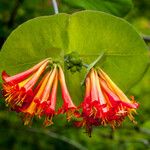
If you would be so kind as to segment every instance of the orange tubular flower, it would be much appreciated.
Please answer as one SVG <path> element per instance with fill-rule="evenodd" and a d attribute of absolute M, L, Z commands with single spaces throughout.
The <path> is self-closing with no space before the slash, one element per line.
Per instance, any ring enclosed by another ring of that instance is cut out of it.
<path fill-rule="evenodd" d="M 130 120 L 134 122 L 134 117 L 132 116 L 132 112 L 136 113 L 136 109 L 140 105 L 133 100 L 131 102 L 125 95 L 115 84 L 108 76 L 105 72 L 100 69 L 96 70 L 93 67 L 87 76 L 85 83 L 86 85 L 85 95 L 83 103 L 81 104 L 82 110 L 82 114 L 83 120 L 75 123 L 77 127 L 85 126 L 87 134 L 88 133 L 90 137 L 91 135 L 92 127 L 94 126 L 105 125 L 109 124 L 113 128 L 120 125 L 121 123 L 125 118 L 127 115 L 130 119 Z"/>
<path fill-rule="evenodd" d="M 61 89 L 62 94 L 62 98 L 64 102 L 63 107 L 58 110 L 58 114 L 62 113 L 66 113 L 67 120 L 70 121 L 70 120 L 73 116 L 77 115 L 77 108 L 74 104 L 71 98 L 66 85 L 64 74 L 62 69 L 59 65 L 59 78 Z"/>
<path fill-rule="evenodd" d="M 109 103 L 109 112 L 107 117 L 108 121 L 111 125 L 113 128 L 118 125 L 120 125 L 122 121 L 123 121 L 126 116 L 128 116 L 130 120 L 134 123 L 135 123 L 134 118 L 132 114 L 132 113 L 136 113 L 136 109 L 138 108 L 139 104 L 135 101 L 133 95 L 131 102 L 126 96 L 114 83 L 105 72 L 100 69 L 99 68 L 98 73 L 100 77 L 100 79 L 99 81 L 106 99 Z"/>
<path fill-rule="evenodd" d="M 51 101 L 49 99 L 50 95 L 50 91 L 55 77 L 57 74 L 57 68 L 55 65 L 54 68 L 52 71 L 48 71 L 43 78 L 34 91 L 35 96 L 34 96 L 32 101 L 28 108 L 24 110 L 23 111 L 25 115 L 24 120 L 25 124 L 29 124 L 34 115 L 38 116 L 39 118 L 43 115 L 46 114 L 48 116 L 53 116 L 55 110 L 53 110 L 53 114 L 48 113 L 48 110 L 46 110 L 50 107 L 48 107 L 51 103 Z M 53 97 L 55 94 L 56 93 L 52 93 Z"/>
<path fill-rule="evenodd" d="M 56 73 L 53 85 L 52 90 L 50 94 L 50 96 L 47 102 L 47 104 L 44 110 L 44 113 L 46 116 L 44 123 L 45 126 L 49 126 L 49 125 L 53 124 L 52 119 L 55 114 L 56 114 L 55 109 L 56 105 L 56 101 L 57 97 L 56 99 L 57 92 L 58 80 L 58 73 L 56 70 Z"/>
<path fill-rule="evenodd" d="M 52 124 L 53 124 L 52 119 L 54 115 L 62 113 L 66 113 L 67 117 L 67 120 L 69 120 L 77 113 L 76 111 L 76 107 L 72 101 L 67 88 L 63 71 L 59 65 L 55 64 L 51 65 L 51 67 L 49 67 L 50 60 L 49 59 L 45 59 L 45 60 L 39 63 L 33 67 L 29 69 L 28 70 L 18 74 L 11 77 L 4 72 L 2 73 L 3 85 L 3 92 L 6 99 L 5 98 L 6 104 L 8 104 L 9 105 L 11 109 L 21 113 L 23 117 L 24 125 L 27 125 L 32 123 L 32 119 L 35 115 L 39 118 L 40 118 L 45 115 L 44 126 L 48 126 Z M 62 107 L 58 110 L 58 112 L 55 111 L 56 103 L 58 81 L 60 81 L 61 88 L 62 94 L 62 98 L 64 103 Z"/>
<path fill-rule="evenodd" d="M 25 109 L 21 111 L 24 113 L 24 123 L 25 125 L 30 124 L 32 119 L 34 116 L 38 116 L 39 118 L 42 116 L 46 116 L 44 123 L 44 126 L 48 126 L 52 124 L 53 124 L 52 119 L 55 114 L 66 113 L 67 117 L 67 120 L 70 120 L 73 115 L 75 114 L 76 108 L 72 101 L 68 91 L 67 88 L 65 81 L 64 74 L 60 66 L 58 67 L 55 65 L 51 72 L 49 72 L 46 74 L 45 75 L 34 91 L 35 96 L 33 98 L 31 104 Z M 56 100 L 57 90 L 58 82 L 58 78 L 60 81 L 60 83 L 62 91 L 62 96 L 64 103 L 62 107 L 58 111 L 58 113 L 55 112 Z"/>
<path fill-rule="evenodd" d="M 45 86 L 44 89 L 43 88 L 41 94 L 42 94 L 40 99 L 36 99 L 36 101 L 35 101 L 37 104 L 37 108 L 36 115 L 38 115 L 40 117 L 43 113 L 46 107 L 51 101 L 49 100 L 51 88 L 55 77 L 57 74 L 57 69 L 55 65 L 54 68 L 50 74 L 47 81 Z M 56 93 L 52 93 L 52 95 L 54 94 Z"/>
<path fill-rule="evenodd" d="M 48 58 L 47 60 L 46 58 L 45 60 L 36 65 L 28 70 L 13 76 L 8 76 L 4 70 L 2 74 L 3 84 L 3 91 L 6 103 L 8 105 L 14 110 L 18 112 L 18 110 L 19 112 L 21 107 L 24 107 L 30 104 L 31 101 L 34 94 L 33 93 L 33 88 L 37 82 L 41 75 L 45 70 L 46 69 L 49 62 Z"/>
<path fill-rule="evenodd" d="M 38 86 L 37 85 L 38 91 L 36 88 L 37 93 L 35 93 L 35 97 L 34 95 L 30 104 L 27 108 L 22 110 L 21 112 L 25 113 L 24 114 L 23 120 L 25 125 L 29 125 L 27 124 L 31 123 L 32 118 L 33 118 L 38 110 L 37 108 L 40 104 L 41 98 L 42 100 L 42 95 L 43 93 L 49 78 L 50 74 L 50 72 L 47 72 L 41 81 Z"/>
<path fill-rule="evenodd" d="M 23 117 L 24 125 L 32 124 L 32 120 L 34 116 L 40 118 L 44 116 L 45 118 L 44 122 L 44 126 L 48 126 L 52 124 L 53 124 L 52 119 L 55 115 L 62 113 L 62 114 L 66 113 L 67 118 L 68 122 L 73 116 L 77 115 L 77 108 L 72 101 L 66 85 L 64 74 L 62 69 L 60 65 L 54 64 L 53 65 L 49 58 L 44 60 L 26 71 L 22 72 L 13 76 L 8 76 L 4 70 L 2 74 L 3 84 L 3 92 L 5 99 L 7 105 L 13 110 L 21 113 Z M 60 109 L 59 108 L 57 113 L 55 110 L 56 105 L 57 93 L 58 81 L 60 81 L 61 90 L 62 92 L 63 105 Z"/>

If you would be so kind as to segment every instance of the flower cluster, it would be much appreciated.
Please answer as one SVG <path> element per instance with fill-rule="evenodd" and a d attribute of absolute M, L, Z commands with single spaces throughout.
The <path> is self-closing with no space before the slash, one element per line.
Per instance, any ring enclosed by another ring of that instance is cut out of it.
<path fill-rule="evenodd" d="M 44 124 L 46 126 L 53 124 L 52 119 L 55 115 L 65 114 L 68 121 L 73 117 L 79 118 L 82 120 L 74 122 L 77 127 L 85 127 L 88 134 L 91 135 L 92 127 L 95 126 L 101 126 L 109 125 L 114 128 L 120 125 L 127 115 L 131 121 L 135 123 L 133 115 L 136 111 L 139 105 L 134 99 L 130 100 L 125 95 L 102 69 L 98 68 L 94 69 L 93 67 L 88 74 L 85 81 L 85 94 L 84 99 L 80 106 L 76 107 L 72 100 L 67 88 L 63 71 L 60 65 L 54 63 L 49 59 L 45 59 L 36 65 L 26 71 L 20 73 L 13 76 L 9 76 L 4 70 L 2 73 L 3 85 L 3 92 L 5 99 L 6 104 L 13 110 L 19 113 L 23 113 L 23 119 L 25 126 L 31 123 L 34 116 L 40 118 L 43 116 L 45 117 Z M 56 109 L 57 92 L 58 82 L 60 83 L 61 91 L 62 95 L 63 103 L 62 107 L 57 110 Z M 81 113 L 79 113 L 78 109 L 82 109 Z"/>
<path fill-rule="evenodd" d="M 79 121 L 75 123 L 77 127 L 82 127 L 82 126 L 86 128 L 86 132 L 91 136 L 92 127 L 95 126 L 105 125 L 109 124 L 112 128 L 114 128 L 120 125 L 127 115 L 131 121 L 135 123 L 132 113 L 136 113 L 136 109 L 139 105 L 140 104 L 136 103 L 133 97 L 131 101 L 127 98 L 123 92 L 119 89 L 109 77 L 102 69 L 98 68 L 96 69 L 92 68 L 87 76 L 85 83 L 86 85 L 84 100 L 81 105 L 82 111 L 82 121 Z"/>
<path fill-rule="evenodd" d="M 14 111 L 22 113 L 24 117 L 23 118 L 24 124 L 26 125 L 30 124 L 33 117 L 36 116 L 40 118 L 40 117 L 45 116 L 44 125 L 47 126 L 53 124 L 52 120 L 53 116 L 62 113 L 66 113 L 67 118 L 68 122 L 75 114 L 77 108 L 72 101 L 67 88 L 63 71 L 60 65 L 55 65 L 57 64 L 50 65 L 51 61 L 52 60 L 46 59 L 44 60 L 28 70 L 13 76 L 9 76 L 4 70 L 2 74 L 3 84 L 3 92 L 5 99 L 6 104 Z M 61 91 L 62 92 L 63 106 L 57 111 L 55 110 L 56 104 L 57 91 L 58 81 L 60 81 Z"/>

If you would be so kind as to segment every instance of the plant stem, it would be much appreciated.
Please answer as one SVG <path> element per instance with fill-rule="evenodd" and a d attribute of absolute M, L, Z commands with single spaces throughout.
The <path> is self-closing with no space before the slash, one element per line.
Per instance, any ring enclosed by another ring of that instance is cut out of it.
<path fill-rule="evenodd" d="M 82 66 L 86 68 L 90 67 L 89 66 L 88 64 L 83 63 Z"/>
<path fill-rule="evenodd" d="M 148 35 L 143 35 L 143 38 L 145 42 L 149 43 L 150 41 L 150 36 Z"/>
<path fill-rule="evenodd" d="M 58 14 L 59 13 L 58 8 L 57 1 L 56 0 L 52 0 L 52 2 L 55 14 Z"/>

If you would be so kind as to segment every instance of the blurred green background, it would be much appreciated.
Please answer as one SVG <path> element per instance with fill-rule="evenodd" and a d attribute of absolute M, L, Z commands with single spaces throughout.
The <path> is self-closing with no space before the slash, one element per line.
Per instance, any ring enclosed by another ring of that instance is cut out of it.
<path fill-rule="evenodd" d="M 68 124 L 64 126 L 59 125 L 59 122 L 57 121 L 54 126 L 46 128 L 40 127 L 41 123 L 35 119 L 33 127 L 24 127 L 19 115 L 14 112 L 8 110 L 5 106 L 4 101 L 1 95 L 0 100 L 0 150 L 55 150 L 59 149 L 64 150 L 110 150 L 135 150 L 150 149 L 150 83 L 150 68 L 148 68 L 143 78 L 133 87 L 128 91 L 127 95 L 134 95 L 136 100 L 140 103 L 140 108 L 136 117 L 138 123 L 135 127 L 127 118 L 121 127 L 115 130 L 115 132 L 110 129 L 110 127 L 102 127 L 94 128 L 92 138 L 90 138 L 84 133 L 84 129 L 78 129 Z M 12 30 L 22 23 L 32 18 L 43 15 L 50 15 L 54 13 L 52 5 L 50 0 L 29 0 L 31 1 L 23 0 L 0 0 L 0 48 Z M 134 7 L 125 18 L 127 20 L 135 26 L 135 27 L 145 39 L 146 43 L 150 48 L 150 42 L 149 38 L 150 34 L 150 0 L 133 0 Z M 60 0 L 59 1 L 59 8 L 60 12 L 66 12 L 71 9 L 66 5 L 62 4 Z"/>

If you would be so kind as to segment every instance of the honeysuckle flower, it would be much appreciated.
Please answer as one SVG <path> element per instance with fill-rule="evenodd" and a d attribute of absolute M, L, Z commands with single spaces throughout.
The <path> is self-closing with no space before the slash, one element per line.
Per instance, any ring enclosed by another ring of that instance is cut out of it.
<path fill-rule="evenodd" d="M 82 103 L 80 107 L 82 108 L 82 116 L 83 120 L 81 121 L 76 122 L 75 125 L 79 127 L 83 126 L 86 128 L 86 132 L 91 136 L 92 127 L 94 126 L 105 125 L 109 124 L 112 128 L 114 128 L 120 125 L 127 115 L 129 117 L 131 121 L 135 122 L 132 113 L 135 113 L 137 108 L 140 105 L 134 101 L 136 100 L 132 99 L 131 102 L 126 96 L 117 86 L 102 69 L 96 69 L 92 68 L 87 76 L 85 83 L 86 88 L 85 91 L 84 101 Z"/>
<path fill-rule="evenodd" d="M 52 118 L 56 115 L 63 114 L 65 113 L 68 121 L 74 116 L 79 115 L 78 111 L 77 113 L 77 108 L 74 104 L 71 98 L 65 81 L 65 77 L 62 69 L 60 65 L 52 63 L 53 62 L 49 59 L 45 59 L 45 60 L 39 63 L 33 67 L 21 73 L 17 74 L 13 76 L 9 76 L 5 71 L 2 73 L 3 85 L 3 92 L 6 99 L 5 100 L 9 107 L 13 110 L 22 114 L 24 125 L 28 125 L 32 123 L 32 119 L 36 116 L 36 117 L 40 118 L 44 116 L 45 118 L 44 122 L 44 126 L 48 126 L 52 124 L 53 124 Z M 63 103 L 62 107 L 57 110 L 55 110 L 56 105 L 58 80 L 59 81 L 60 81 Z"/>
<path fill-rule="evenodd" d="M 72 100 L 66 85 L 64 74 L 62 69 L 59 65 L 59 78 L 61 89 L 62 96 L 63 102 L 64 102 L 62 107 L 58 110 L 58 114 L 63 113 L 61 114 L 66 113 L 67 120 L 70 121 L 70 120 L 73 116 L 77 116 L 78 115 L 77 108 L 74 104 Z"/>
<path fill-rule="evenodd" d="M 25 109 L 24 109 L 20 112 L 23 112 L 24 115 L 23 120 L 25 125 L 26 125 L 30 124 L 32 119 L 35 115 L 37 111 L 40 111 L 36 108 L 40 105 L 40 103 L 42 96 L 43 93 L 45 88 L 50 75 L 50 72 L 47 72 L 41 81 L 37 87 L 36 91 L 37 91 L 33 97 L 31 102 L 29 106 Z"/>
<path fill-rule="evenodd" d="M 52 119 L 54 115 L 62 113 L 66 113 L 67 119 L 68 120 L 69 120 L 77 113 L 76 110 L 77 109 L 72 100 L 68 91 L 65 81 L 65 79 L 63 71 L 60 66 L 58 67 L 55 65 L 54 69 L 50 72 L 45 75 L 35 90 L 33 99 L 29 107 L 22 112 L 26 115 L 24 115 L 24 123 L 25 125 L 30 124 L 33 117 L 36 116 L 40 117 L 45 115 L 44 126 L 48 126 L 52 124 L 53 124 Z M 59 79 L 62 93 L 62 98 L 64 103 L 62 107 L 59 109 L 57 113 L 56 114 L 55 108 L 56 104 L 56 100 L 57 90 L 58 81 Z"/>
<path fill-rule="evenodd" d="M 44 123 L 45 126 L 49 126 L 49 125 L 53 124 L 52 119 L 55 114 L 56 114 L 55 109 L 56 105 L 57 93 L 58 79 L 58 72 L 56 72 L 55 78 L 53 84 L 52 90 L 49 98 L 47 102 L 46 108 L 44 109 L 44 113 L 46 116 Z"/>
<path fill-rule="evenodd" d="M 22 111 L 25 115 L 24 116 L 24 122 L 25 124 L 29 124 L 30 123 L 32 119 L 35 115 L 39 117 L 39 118 L 44 115 L 50 116 L 50 112 L 48 115 L 48 110 L 51 103 L 50 97 L 50 93 L 51 89 L 54 79 L 57 74 L 57 69 L 56 64 L 52 70 L 47 72 L 38 85 L 35 89 L 34 92 L 35 96 L 34 96 L 32 101 L 28 108 Z M 56 95 L 57 94 L 52 91 L 52 96 Z M 54 112 L 53 110 L 53 114 L 54 116 Z M 48 119 L 48 117 L 47 116 L 47 121 Z"/>
<path fill-rule="evenodd" d="M 26 71 L 20 73 L 13 76 L 9 76 L 4 70 L 2 73 L 2 78 L 4 82 L 13 84 L 18 83 L 22 81 L 33 73 L 38 70 L 41 65 L 48 61 L 48 59 L 46 59 L 42 61 Z"/>
<path fill-rule="evenodd" d="M 30 103 L 33 95 L 33 88 L 37 82 L 41 75 L 45 70 L 50 60 L 46 59 L 45 60 L 36 65 L 28 70 L 21 73 L 17 74 L 13 76 L 9 76 L 4 70 L 2 73 L 2 77 L 3 81 L 4 81 L 2 85 L 3 87 L 3 91 L 5 99 L 7 105 L 9 105 L 11 109 L 18 111 L 19 111 L 19 108 L 22 107 L 23 103 L 26 102 L 24 103 L 28 102 L 28 104 Z"/>
<path fill-rule="evenodd" d="M 111 124 L 113 128 L 118 124 L 119 126 L 120 124 L 126 116 L 128 116 L 130 120 L 134 123 L 136 123 L 132 114 L 135 113 L 136 113 L 136 109 L 138 108 L 139 104 L 135 101 L 133 96 L 132 96 L 130 101 L 127 97 L 119 88 L 110 78 L 101 68 L 100 70 L 99 68 L 98 73 L 100 77 L 100 79 L 99 81 L 102 88 L 102 90 L 104 94 L 107 101 L 109 101 L 109 114 L 107 118 L 108 120 Z"/>
<path fill-rule="evenodd" d="M 50 98 L 49 100 L 51 88 L 53 83 L 54 79 L 56 80 L 57 78 L 55 79 L 55 76 L 57 76 L 57 70 L 56 65 L 55 65 L 53 70 L 52 70 L 50 74 L 47 83 L 46 81 L 46 85 L 42 90 L 44 91 L 40 93 L 42 94 L 41 97 L 42 98 L 36 99 L 37 107 L 36 115 L 41 116 L 49 103 L 51 103 Z M 52 92 L 51 95 L 54 95 L 52 96 L 56 95 L 56 94 Z"/>

